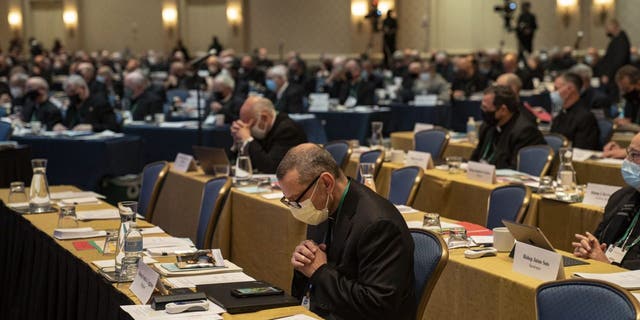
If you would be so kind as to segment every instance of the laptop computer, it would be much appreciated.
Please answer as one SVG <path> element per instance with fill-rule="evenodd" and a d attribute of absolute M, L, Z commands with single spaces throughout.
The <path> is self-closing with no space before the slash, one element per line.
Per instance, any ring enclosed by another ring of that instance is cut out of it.
<path fill-rule="evenodd" d="M 286 294 L 246 297 L 237 297 L 232 294 L 232 290 L 242 288 L 269 287 L 273 285 L 260 281 L 251 281 L 249 282 L 223 283 L 219 284 L 196 285 L 196 292 L 204 292 L 210 300 L 226 309 L 228 313 L 232 314 L 254 312 L 261 310 L 267 309 L 300 305 L 300 301 L 292 296 Z"/>
<path fill-rule="evenodd" d="M 544 249 L 555 252 L 555 250 L 540 228 L 508 221 L 503 219 L 502 222 L 508 229 L 516 240 L 520 242 L 525 243 Z M 585 265 L 590 263 L 562 255 L 564 267 L 580 265 Z M 510 252 L 510 257 L 513 257 L 515 249 Z"/>
<path fill-rule="evenodd" d="M 226 154 L 225 150 L 221 148 L 217 148 L 198 146 L 194 145 L 192 148 L 194 152 L 195 157 L 198 161 L 200 166 L 205 173 L 209 175 L 215 175 L 214 166 L 219 165 L 224 165 L 229 166 L 229 161 Z"/>

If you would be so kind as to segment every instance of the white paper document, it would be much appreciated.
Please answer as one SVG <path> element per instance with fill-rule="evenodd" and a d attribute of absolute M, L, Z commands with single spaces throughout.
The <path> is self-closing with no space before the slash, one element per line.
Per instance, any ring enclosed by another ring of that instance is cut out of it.
<path fill-rule="evenodd" d="M 270 193 L 262 194 L 261 196 L 266 199 L 270 200 L 279 199 L 280 199 L 285 195 L 281 192 L 274 192 Z"/>
<path fill-rule="evenodd" d="M 102 209 L 100 210 L 86 210 L 76 212 L 77 219 L 81 221 L 90 220 L 99 220 L 116 219 L 120 219 L 119 213 L 117 209 Z"/>
<path fill-rule="evenodd" d="M 574 273 L 572 277 L 591 279 L 600 280 L 610 282 L 618 285 L 626 289 L 633 290 L 640 289 L 640 270 L 636 270 L 634 271 L 630 271 L 614 273 L 606 273 L 602 274 L 598 273 Z"/>
<path fill-rule="evenodd" d="M 173 277 L 169 277 L 165 279 L 172 287 L 177 288 L 194 288 L 198 285 L 211 284 L 225 283 L 242 282 L 255 281 L 255 279 L 249 276 L 242 272 L 234 272 L 230 273 L 225 273 L 202 275 L 193 276 Z"/>
<path fill-rule="evenodd" d="M 121 308 L 131 316 L 135 320 L 161 320 L 184 319 L 197 320 L 224 319 L 219 315 L 226 311 L 209 300 L 209 309 L 206 311 L 201 311 L 173 314 L 169 314 L 164 310 L 153 310 L 150 305 L 131 305 L 121 306 Z"/>
<path fill-rule="evenodd" d="M 105 196 L 94 192 L 88 191 L 82 191 L 78 192 L 72 191 L 64 191 L 62 192 L 51 192 L 50 195 L 50 199 L 53 200 L 60 200 L 74 198 L 80 198 L 91 197 L 104 199 L 106 197 Z"/>
<path fill-rule="evenodd" d="M 102 237 L 106 236 L 106 231 L 103 230 L 97 231 L 90 227 L 83 228 L 75 228 L 55 229 L 53 234 L 56 239 L 62 240 L 77 239 L 98 237 Z"/>
<path fill-rule="evenodd" d="M 109 259 L 105 260 L 100 260 L 92 261 L 91 263 L 95 265 L 95 266 L 99 268 L 103 268 L 114 267 L 115 265 L 115 260 L 113 259 Z M 143 257 L 143 262 L 146 264 L 150 264 L 157 263 L 157 260 L 154 259 L 150 257 Z"/>
<path fill-rule="evenodd" d="M 183 247 L 194 247 L 193 242 L 188 238 L 166 237 L 144 237 L 143 240 L 143 246 L 145 249 L 154 248 Z"/>
<path fill-rule="evenodd" d="M 419 212 L 419 211 L 411 207 L 404 205 L 395 205 L 395 206 L 401 214 L 402 213 L 414 213 Z"/>
<path fill-rule="evenodd" d="M 150 234 L 154 234 L 165 233 L 165 231 L 159 227 L 158 226 L 154 226 L 156 227 L 144 228 L 140 229 L 141 233 L 144 235 Z"/>
<path fill-rule="evenodd" d="M 69 198 L 61 200 L 60 203 L 64 205 L 68 205 L 87 204 L 98 204 L 101 202 L 95 197 L 81 197 L 77 198 Z"/>

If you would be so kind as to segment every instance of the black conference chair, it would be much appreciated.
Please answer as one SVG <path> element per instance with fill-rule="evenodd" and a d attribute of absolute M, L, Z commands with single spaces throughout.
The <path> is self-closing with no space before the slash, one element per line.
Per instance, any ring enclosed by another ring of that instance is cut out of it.
<path fill-rule="evenodd" d="M 424 174 L 423 169 L 417 166 L 409 166 L 393 170 L 391 174 L 388 200 L 397 205 L 406 205 L 411 206 L 415 199 L 416 194 Z"/>
<path fill-rule="evenodd" d="M 504 226 L 501 221 L 503 219 L 520 223 L 524 220 L 525 213 L 531 197 L 531 192 L 529 188 L 522 184 L 517 184 L 515 183 L 495 188 L 491 193 L 488 201 L 487 228 L 491 229 Z"/>
<path fill-rule="evenodd" d="M 415 293 L 417 301 L 417 306 L 416 319 L 422 319 L 431 294 L 440 276 L 448 261 L 449 254 L 447 246 L 441 236 L 431 231 L 422 229 L 409 229 L 414 242 L 414 265 L 415 287 Z"/>

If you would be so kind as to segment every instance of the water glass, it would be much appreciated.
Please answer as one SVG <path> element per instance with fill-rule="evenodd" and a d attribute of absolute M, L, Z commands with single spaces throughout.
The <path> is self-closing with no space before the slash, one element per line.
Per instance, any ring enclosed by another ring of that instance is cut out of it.
<path fill-rule="evenodd" d="M 31 128 L 31 130 L 33 134 L 38 135 L 40 134 L 42 127 L 42 123 L 39 121 L 32 121 L 30 122 Z"/>
<path fill-rule="evenodd" d="M 11 182 L 10 185 L 10 190 L 8 199 L 8 203 L 11 204 L 24 203 L 26 207 L 26 204 L 27 206 L 29 201 L 25 189 L 24 182 Z"/>
<path fill-rule="evenodd" d="M 449 173 L 452 174 L 456 174 L 460 172 L 461 170 L 461 165 L 463 161 L 463 158 L 459 156 L 450 156 L 445 159 L 449 169 Z"/>
<path fill-rule="evenodd" d="M 230 172 L 230 170 L 229 165 L 214 165 L 213 168 L 214 173 L 216 177 L 219 176 L 229 176 Z"/>
<path fill-rule="evenodd" d="M 139 256 L 126 256 L 122 258 L 122 265 L 119 273 L 118 274 L 118 282 L 124 282 L 133 281 L 138 271 L 138 265 L 140 258 Z"/>
<path fill-rule="evenodd" d="M 136 223 L 136 221 L 138 210 L 138 201 L 122 201 L 117 203 L 121 222 L 121 223 L 130 222 Z"/>
<path fill-rule="evenodd" d="M 77 228 L 78 226 L 76 211 L 75 206 L 71 205 L 67 205 L 65 206 L 61 206 L 60 208 L 57 228 Z"/>
<path fill-rule="evenodd" d="M 239 156 L 237 159 L 236 164 L 235 177 L 238 182 L 245 183 L 252 178 L 252 166 L 251 159 L 247 156 Z"/>
<path fill-rule="evenodd" d="M 370 144 L 372 147 L 377 146 L 381 146 L 383 141 L 383 137 L 382 133 L 383 127 L 383 122 L 381 121 L 372 121 L 371 124 L 371 144 Z"/>
<path fill-rule="evenodd" d="M 448 247 L 451 248 L 464 247 L 468 247 L 469 245 L 469 240 L 467 236 L 466 229 L 465 229 L 461 227 L 455 227 L 457 228 L 452 228 L 449 233 L 449 238 L 447 242 Z"/>
<path fill-rule="evenodd" d="M 438 233 L 442 233 L 442 229 L 439 214 L 435 213 L 425 213 L 424 215 L 423 222 L 423 226 L 424 228 Z"/>
<path fill-rule="evenodd" d="M 107 230 L 106 232 L 106 236 L 102 251 L 103 255 L 111 254 L 115 253 L 117 244 L 118 244 L 118 234 L 119 234 L 118 230 Z"/>
<path fill-rule="evenodd" d="M 542 194 L 550 193 L 554 193 L 555 191 L 553 185 L 553 181 L 554 179 L 550 176 L 544 176 L 540 178 L 539 183 L 538 189 L 537 193 Z"/>

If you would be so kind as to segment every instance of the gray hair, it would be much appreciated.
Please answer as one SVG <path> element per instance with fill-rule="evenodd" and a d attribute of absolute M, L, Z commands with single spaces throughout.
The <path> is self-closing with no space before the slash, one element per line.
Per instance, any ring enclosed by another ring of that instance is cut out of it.
<path fill-rule="evenodd" d="M 145 87 L 147 83 L 145 76 L 139 71 L 135 71 L 130 73 L 125 77 L 125 81 L 129 82 L 133 87 L 138 88 Z"/>
<path fill-rule="evenodd" d="M 521 80 L 516 74 L 512 73 L 505 73 L 501 75 L 500 75 L 497 80 L 504 79 L 505 83 L 503 84 L 511 88 L 515 87 L 516 88 L 514 93 L 519 96 L 519 92 L 522 88 L 522 82 Z"/>
<path fill-rule="evenodd" d="M 31 83 L 32 84 L 36 86 L 36 89 L 44 89 L 45 91 L 49 91 L 49 86 L 47 82 L 44 78 L 37 76 L 33 77 L 32 77 L 27 80 L 27 84 Z"/>
<path fill-rule="evenodd" d="M 578 75 L 582 78 L 584 82 L 589 82 L 590 80 L 593 76 L 593 72 L 591 67 L 585 64 L 581 63 L 575 65 L 568 71 Z"/>
<path fill-rule="evenodd" d="M 73 88 L 81 87 L 88 91 L 89 90 L 84 78 L 78 75 L 70 75 L 67 79 L 64 84 L 64 88 L 65 92 L 69 87 L 75 87 Z"/>
<path fill-rule="evenodd" d="M 278 180 L 282 180 L 287 173 L 295 169 L 299 174 L 298 183 L 302 185 L 308 184 L 322 173 L 327 172 L 333 175 L 336 179 L 341 178 L 343 174 L 340 168 L 334 159 L 328 151 L 318 145 L 310 143 L 306 143 L 296 146 L 288 151 L 278 166 L 276 174 Z"/>
<path fill-rule="evenodd" d="M 235 82 L 231 76 L 226 72 L 222 72 L 214 78 L 214 82 L 216 82 L 224 85 L 228 87 L 232 90 L 235 88 Z"/>
<path fill-rule="evenodd" d="M 255 100 L 255 101 L 252 106 L 252 110 L 254 115 L 254 118 L 258 118 L 263 111 L 266 111 L 270 113 L 274 117 L 276 116 L 276 112 L 275 108 L 273 104 L 269 99 L 261 97 L 260 97 Z"/>
<path fill-rule="evenodd" d="M 278 65 L 271 67 L 267 72 L 267 76 L 272 77 L 279 77 L 283 79 L 285 81 L 287 81 L 288 76 L 287 75 L 288 71 L 286 66 L 282 65 Z"/>

